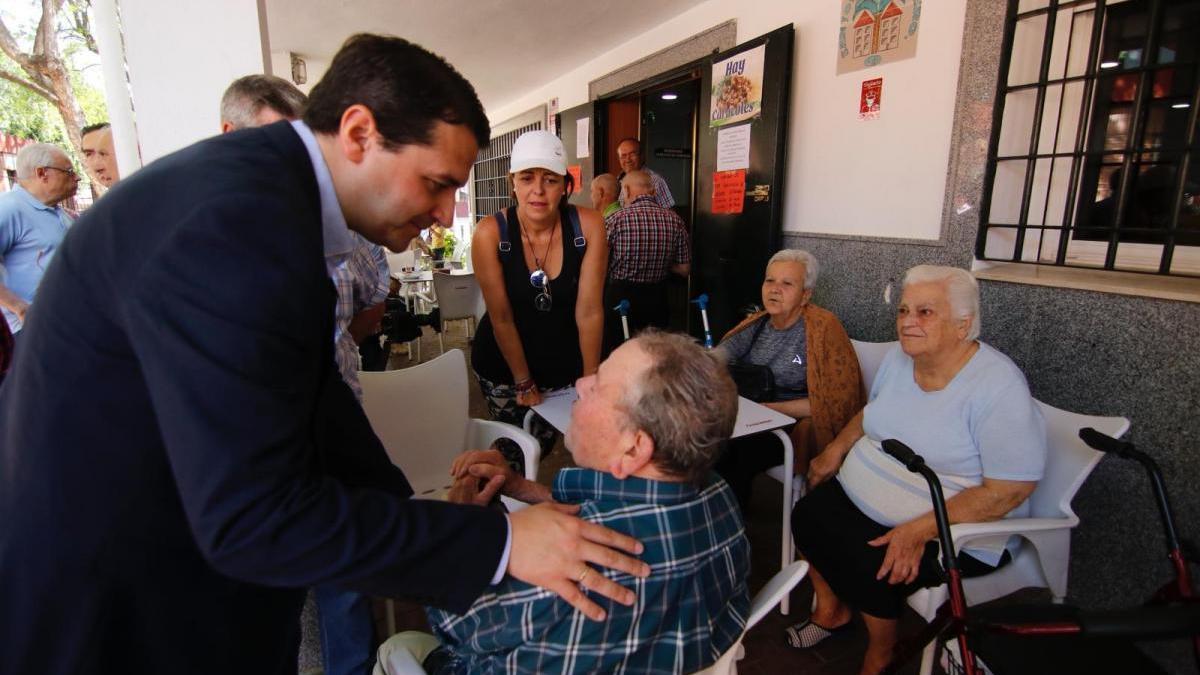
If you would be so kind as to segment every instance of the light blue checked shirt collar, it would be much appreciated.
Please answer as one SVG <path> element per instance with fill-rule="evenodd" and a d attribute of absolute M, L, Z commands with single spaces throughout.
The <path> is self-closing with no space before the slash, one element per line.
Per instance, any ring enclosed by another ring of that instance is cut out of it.
<path fill-rule="evenodd" d="M 621 480 L 605 472 L 580 469 L 576 470 L 562 470 L 557 474 L 553 489 L 553 496 L 556 501 L 573 504 L 588 501 L 656 504 L 666 506 L 685 503 L 696 499 L 699 492 L 698 486 L 690 482 L 667 482 L 631 477 Z"/>
<path fill-rule="evenodd" d="M 295 120 L 290 123 L 303 142 L 312 162 L 318 186 L 321 212 L 324 252 L 331 276 L 340 258 L 350 253 L 354 247 L 354 239 L 343 214 L 335 191 L 331 174 L 312 130 L 302 120 Z"/>

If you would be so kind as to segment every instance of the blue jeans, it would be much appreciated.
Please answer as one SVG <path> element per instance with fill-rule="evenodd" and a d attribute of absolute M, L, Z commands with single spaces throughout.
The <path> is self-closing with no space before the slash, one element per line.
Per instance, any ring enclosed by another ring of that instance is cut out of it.
<path fill-rule="evenodd" d="M 323 662 L 325 675 L 370 675 L 373 667 L 376 647 L 373 620 L 368 596 L 332 586 L 325 586 L 314 589 L 318 613 Z"/>

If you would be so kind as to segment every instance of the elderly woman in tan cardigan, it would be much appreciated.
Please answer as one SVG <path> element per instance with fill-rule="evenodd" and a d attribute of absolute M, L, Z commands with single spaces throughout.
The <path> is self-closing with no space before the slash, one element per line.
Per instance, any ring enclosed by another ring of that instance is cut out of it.
<path fill-rule="evenodd" d="M 810 301 L 819 271 L 817 260 L 805 250 L 787 249 L 777 252 L 768 262 L 762 287 L 763 311 L 753 314 L 726 335 L 720 345 L 732 363 L 761 365 L 770 368 L 775 382 L 775 400 L 760 403 L 798 420 L 790 432 L 795 452 L 795 472 L 804 476 L 811 458 L 820 453 L 865 403 L 856 355 L 841 322 L 831 313 Z M 733 440 L 715 470 L 732 486 L 744 513 L 750 496 L 751 483 L 757 474 L 783 463 L 783 449 L 775 435 L 761 434 Z"/>

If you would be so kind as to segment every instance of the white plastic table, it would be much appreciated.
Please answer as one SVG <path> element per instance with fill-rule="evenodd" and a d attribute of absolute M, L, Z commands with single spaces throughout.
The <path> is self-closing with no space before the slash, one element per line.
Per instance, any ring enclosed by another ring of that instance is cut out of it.
<path fill-rule="evenodd" d="M 392 272 L 390 276 L 401 284 L 400 296 L 406 301 L 415 298 L 432 306 L 437 301 L 431 290 L 431 286 L 435 272 L 430 270 L 405 273 Z M 468 275 L 473 274 L 473 270 L 461 269 L 453 269 L 448 271 L 451 276 Z M 410 311 L 414 311 L 414 307 L 409 307 Z"/>
<path fill-rule="evenodd" d="M 794 464 L 793 444 L 783 428 L 795 423 L 795 419 L 748 399 L 739 396 L 737 417 L 731 438 L 739 438 L 758 433 L 771 433 L 778 437 L 784 448 L 783 475 L 788 479 L 783 481 L 781 540 L 782 547 L 781 568 L 785 568 L 795 559 L 790 526 L 790 514 L 792 503 Z M 523 420 L 524 430 L 532 434 L 532 421 L 534 413 L 543 418 L 557 430 L 565 434 L 569 426 L 572 407 L 578 397 L 574 386 L 544 395 L 542 403 L 531 408 Z M 789 614 L 789 598 L 785 596 L 780 604 L 781 614 Z"/>

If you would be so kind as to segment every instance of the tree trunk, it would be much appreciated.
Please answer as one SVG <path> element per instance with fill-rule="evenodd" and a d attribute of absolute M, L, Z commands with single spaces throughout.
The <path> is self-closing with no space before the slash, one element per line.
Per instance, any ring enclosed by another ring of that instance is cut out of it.
<path fill-rule="evenodd" d="M 81 134 L 83 115 L 77 102 L 67 66 L 61 55 L 58 44 L 59 12 L 65 0 L 42 0 L 42 11 L 31 52 L 26 53 L 21 50 L 5 24 L 0 18 L 0 50 L 20 67 L 27 79 L 23 80 L 10 73 L 5 73 L 5 79 L 27 88 L 52 103 L 62 117 L 68 138 L 76 157 L 82 159 Z"/>

